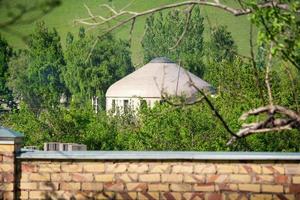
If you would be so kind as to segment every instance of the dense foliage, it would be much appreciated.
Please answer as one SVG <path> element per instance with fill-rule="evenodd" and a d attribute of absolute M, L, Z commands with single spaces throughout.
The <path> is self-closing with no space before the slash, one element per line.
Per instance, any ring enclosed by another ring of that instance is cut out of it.
<path fill-rule="evenodd" d="M 199 7 L 195 7 L 192 12 L 190 18 L 187 28 L 186 27 L 187 16 L 182 12 L 177 10 L 169 12 L 165 14 L 161 13 L 148 17 L 146 21 L 146 30 L 142 41 L 142 45 L 144 50 L 144 59 L 145 63 L 156 57 L 164 56 L 169 58 L 174 61 L 179 62 L 190 71 L 201 77 L 204 72 L 203 70 L 204 66 L 203 62 L 204 48 L 203 34 L 204 28 L 203 19 Z M 181 40 L 180 40 L 182 33 L 185 33 Z"/>
<path fill-rule="evenodd" d="M 88 149 L 99 150 L 157 150 L 234 151 L 300 151 L 300 134 L 297 130 L 254 134 L 249 137 L 239 140 L 230 146 L 226 146 L 227 140 L 231 137 L 206 103 L 204 102 L 190 106 L 175 107 L 166 103 L 158 104 L 152 109 L 145 107 L 141 108 L 137 114 L 131 113 L 120 116 L 107 115 L 103 108 L 100 112 L 95 113 L 91 105 L 91 97 L 98 95 L 104 108 L 104 95 L 107 88 L 114 82 L 132 71 L 132 67 L 127 43 L 116 39 L 111 35 L 98 39 L 86 34 L 83 28 L 80 29 L 78 37 L 68 33 L 65 51 L 61 49 L 59 36 L 55 30 L 50 31 L 41 23 L 30 38 L 29 49 L 15 52 L 9 63 L 7 84 L 13 92 L 15 98 L 21 101 L 19 110 L 1 116 L 1 123 L 25 134 L 25 145 L 36 145 L 40 147 L 47 141 L 73 142 L 86 144 Z M 209 99 L 235 133 L 242 126 L 238 118 L 245 111 L 264 105 L 267 97 L 266 88 L 264 82 L 266 59 L 264 44 L 260 45 L 256 56 L 257 66 L 248 59 L 239 57 L 237 53 L 237 47 L 230 33 L 224 26 L 214 27 L 209 41 L 203 42 L 203 18 L 197 6 L 191 14 L 191 21 L 187 29 L 187 33 L 177 47 L 172 49 L 184 30 L 187 15 L 177 10 L 173 12 L 161 13 L 149 17 L 146 22 L 147 28 L 142 44 L 144 49 L 145 63 L 156 56 L 164 56 L 169 57 L 175 61 L 181 61 L 181 65 L 198 75 L 213 85 L 216 89 L 217 94 Z M 274 103 L 289 107 L 299 112 L 300 88 L 300 73 L 282 60 L 276 60 L 273 66 L 271 83 Z M 59 101 L 62 96 L 66 96 L 67 104 L 63 106 Z M 39 112 L 32 108 L 39 107 Z M 296 44 L 291 44 L 293 49 Z M 252 119 L 258 120 L 259 116 Z"/>
<path fill-rule="evenodd" d="M 65 57 L 67 64 L 62 73 L 66 86 L 72 96 L 72 101 L 78 103 L 78 105 L 83 104 L 88 101 L 94 96 L 98 96 L 101 100 L 101 107 L 104 108 L 105 102 L 105 93 L 109 86 L 127 74 L 133 71 L 133 67 L 131 63 L 128 44 L 123 41 L 115 39 L 111 36 L 103 38 L 93 45 L 97 39 L 97 38 L 90 36 L 85 36 L 84 30 L 82 27 L 79 32 L 79 36 L 77 40 L 70 34 L 67 36 L 68 44 L 65 53 Z"/>
<path fill-rule="evenodd" d="M 60 76 L 61 72 L 65 65 L 62 49 L 60 42 L 60 37 L 55 29 L 50 30 L 42 23 L 37 24 L 35 32 L 29 37 L 28 50 L 18 53 L 12 61 L 10 70 L 11 76 L 9 84 L 14 93 L 18 94 L 27 105 L 36 112 L 40 111 L 40 109 L 56 106 L 59 104 L 60 96 L 64 93 L 65 89 L 63 82 Z"/>
<path fill-rule="evenodd" d="M 11 92 L 8 88 L 7 86 L 8 72 L 8 65 L 12 52 L 12 51 L 5 39 L 0 35 L 0 100 L 2 99 L 7 100 L 11 100 L 12 96 L 11 97 Z"/>

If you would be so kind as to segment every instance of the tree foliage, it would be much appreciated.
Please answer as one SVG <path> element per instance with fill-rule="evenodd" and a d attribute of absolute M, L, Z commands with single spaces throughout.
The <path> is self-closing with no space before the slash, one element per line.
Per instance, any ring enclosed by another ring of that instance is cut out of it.
<path fill-rule="evenodd" d="M 7 80 L 9 77 L 8 69 L 8 65 L 10 58 L 12 55 L 12 50 L 11 48 L 3 37 L 0 34 L 0 99 L 8 100 L 12 100 L 12 97 L 11 92 L 7 86 Z"/>
<path fill-rule="evenodd" d="M 191 14 L 189 23 L 187 25 L 187 15 L 182 11 L 176 10 L 165 13 L 161 13 L 161 12 L 147 18 L 146 21 L 145 34 L 142 41 L 142 45 L 144 52 L 144 61 L 147 62 L 156 57 L 164 56 L 169 58 L 174 61 L 179 62 L 189 70 L 199 76 L 203 76 L 203 60 L 204 50 L 203 33 L 204 29 L 203 20 L 199 7 L 195 7 Z M 181 37 L 184 31 L 185 33 L 177 46 L 176 44 Z M 187 29 L 185 30 L 186 25 Z"/>
<path fill-rule="evenodd" d="M 100 96 L 102 108 L 104 108 L 105 96 L 104 97 L 106 91 L 111 84 L 133 71 L 133 67 L 131 63 L 130 54 L 127 43 L 113 38 L 112 36 L 108 36 L 99 41 L 94 45 L 96 38 L 89 36 L 85 36 L 84 29 L 80 29 L 79 38 L 68 44 L 65 54 L 67 65 L 63 72 L 63 77 L 66 85 L 72 95 L 72 100 L 78 103 L 83 103 L 90 100 L 93 96 Z"/>
<path fill-rule="evenodd" d="M 211 36 L 210 49 L 209 47 L 210 52 L 207 52 L 212 55 L 209 57 L 214 58 L 216 62 L 220 62 L 223 60 L 227 60 L 232 62 L 235 59 L 237 51 L 237 47 L 230 32 L 228 32 L 226 27 L 224 26 L 218 26 L 214 28 L 213 28 Z"/>
<path fill-rule="evenodd" d="M 17 93 L 21 99 L 32 109 L 38 112 L 41 109 L 56 106 L 59 104 L 60 97 L 64 93 L 65 89 L 61 76 L 61 72 L 64 67 L 65 63 L 58 33 L 55 29 L 49 30 L 44 23 L 38 23 L 35 32 L 29 37 L 28 50 L 16 53 L 15 56 L 10 65 L 10 70 L 11 76 L 9 84 L 16 95 Z"/>
<path fill-rule="evenodd" d="M 300 17 L 299 19 L 300 2 L 295 0 L 290 1 L 284 0 L 280 3 L 286 3 L 289 9 L 281 9 L 275 6 L 267 7 L 260 7 L 257 5 L 257 1 L 251 0 L 247 4 L 255 11 L 251 17 L 252 22 L 258 27 L 259 31 L 259 42 L 264 44 L 268 44 L 273 43 L 272 53 L 291 63 L 300 71 Z"/>
<path fill-rule="evenodd" d="M 19 94 L 24 100 L 21 105 L 19 112 L 14 112 L 3 117 L 1 122 L 5 125 L 25 133 L 25 144 L 42 146 L 42 142 L 50 141 L 73 142 L 87 144 L 89 149 L 102 150 L 165 150 L 226 151 L 230 150 L 247 151 L 299 151 L 300 133 L 296 131 L 271 132 L 267 134 L 254 134 L 246 138 L 241 139 L 231 146 L 225 146 L 230 136 L 208 106 L 204 103 L 191 106 L 174 107 L 167 104 L 158 104 L 152 109 L 145 107 L 140 110 L 135 118 L 132 113 L 120 116 L 109 116 L 103 111 L 94 113 L 89 103 L 91 96 L 99 96 L 103 100 L 106 89 L 114 82 L 133 70 L 127 43 L 116 39 L 110 35 L 105 36 L 100 39 L 86 34 L 82 27 L 77 38 L 68 33 L 66 51 L 61 49 L 57 32 L 48 30 L 45 26 L 40 25 L 32 36 L 29 45 L 29 50 L 16 53 L 10 62 L 9 69 L 9 85 L 13 90 L 15 95 Z M 181 60 L 180 64 L 209 82 L 216 88 L 217 94 L 213 97 L 208 98 L 235 133 L 242 125 L 238 118 L 244 112 L 264 104 L 267 97 L 267 89 L 264 85 L 266 56 L 264 50 L 270 43 L 274 43 L 273 55 L 279 55 L 287 60 L 291 58 L 297 68 L 298 29 L 298 18 L 294 18 L 295 13 L 288 13 L 268 7 L 262 8 L 250 4 L 255 10 L 252 21 L 262 30 L 269 28 L 270 32 L 260 33 L 260 41 L 267 43 L 260 45 L 260 50 L 256 59 L 256 65 L 237 56 L 237 48 L 230 34 L 225 27 L 217 27 L 213 30 L 211 40 L 206 45 L 203 41 L 203 20 L 199 8 L 195 7 L 190 16 L 191 20 L 187 27 L 185 36 L 180 40 L 187 24 L 187 15 L 177 10 L 172 12 L 155 14 L 147 19 L 145 36 L 142 43 L 144 50 L 146 62 L 157 56 L 166 56 L 176 61 Z M 299 112 L 300 74 L 283 60 L 277 58 L 276 62 L 273 61 L 270 82 L 275 104 L 286 106 Z M 67 109 L 58 105 L 58 101 L 63 92 L 73 99 Z M 248 121 L 259 121 L 263 116 L 252 116 Z M 46 109 L 41 109 L 38 114 L 31 108 L 37 105 Z M 293 2 L 291 9 L 296 9 L 298 4 Z M 262 95 L 254 81 L 258 81 Z M 289 22 L 293 26 L 287 28 Z M 283 52 L 289 53 L 287 58 Z M 204 48 L 208 50 L 205 55 Z"/>

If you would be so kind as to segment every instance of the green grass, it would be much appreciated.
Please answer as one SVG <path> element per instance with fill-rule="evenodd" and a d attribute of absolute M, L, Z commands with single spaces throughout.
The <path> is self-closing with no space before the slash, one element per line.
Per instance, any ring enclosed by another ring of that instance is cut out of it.
<path fill-rule="evenodd" d="M 48 27 L 55 27 L 58 31 L 61 37 L 62 42 L 64 47 L 67 32 L 71 32 L 76 35 L 78 32 L 79 25 L 74 24 L 74 20 L 80 18 L 88 17 L 88 13 L 84 7 L 84 4 L 91 8 L 92 12 L 96 14 L 101 14 L 106 13 L 105 8 L 101 8 L 99 4 L 108 3 L 108 0 L 62 0 L 62 4 L 50 13 L 39 19 L 44 21 Z M 208 23 L 208 18 L 212 26 L 219 25 L 226 25 L 232 34 L 238 46 L 240 54 L 247 55 L 249 54 L 249 21 L 246 16 L 239 17 L 235 17 L 221 10 L 210 7 L 202 7 L 202 12 L 205 18 L 205 39 L 208 40 L 210 35 Z M 26 45 L 19 35 L 27 35 L 33 32 L 35 22 L 24 25 L 16 25 L 11 27 L 9 32 L 1 30 L 1 34 L 5 37 L 12 46 L 18 48 L 24 48 Z M 133 33 L 131 48 L 132 48 L 132 58 L 135 65 L 139 65 L 142 61 L 143 56 L 141 50 L 141 41 L 144 31 L 144 25 L 145 17 L 137 19 Z M 181 0 L 135 0 L 128 9 L 134 11 L 141 11 L 163 5 L 183 1 Z M 129 39 L 129 34 L 130 24 L 128 24 L 114 32 L 117 36 L 123 39 Z M 125 0 L 113 0 L 113 5 L 116 9 L 120 9 L 130 2 Z M 6 16 L 5 17 L 4 7 L 0 7 L 0 22 L 5 20 Z M 91 29 L 87 31 L 91 34 L 95 34 L 99 33 L 99 30 L 95 29 Z M 228 0 L 225 2 L 234 4 L 232 0 Z M 13 3 L 18 2 L 18 0 L 12 0 L 9 2 Z"/>

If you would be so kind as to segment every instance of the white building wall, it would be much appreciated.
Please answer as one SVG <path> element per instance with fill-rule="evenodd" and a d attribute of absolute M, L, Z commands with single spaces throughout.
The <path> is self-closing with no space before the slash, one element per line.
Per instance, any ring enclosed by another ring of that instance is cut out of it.
<path fill-rule="evenodd" d="M 134 97 L 130 98 L 112 97 L 107 97 L 106 100 L 106 110 L 107 112 L 111 112 L 114 111 L 114 113 L 118 113 L 119 112 L 120 114 L 124 113 L 124 104 L 126 100 L 128 101 L 128 105 L 130 109 L 135 110 L 139 109 L 141 101 L 141 100 L 145 100 L 147 102 L 147 106 L 153 108 L 156 102 L 158 102 L 162 99 L 158 98 L 140 98 Z M 115 105 L 113 106 L 113 101 Z"/>

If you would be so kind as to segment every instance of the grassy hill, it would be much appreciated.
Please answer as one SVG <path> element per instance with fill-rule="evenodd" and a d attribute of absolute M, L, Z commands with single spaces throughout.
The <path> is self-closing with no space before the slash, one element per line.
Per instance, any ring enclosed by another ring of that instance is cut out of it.
<path fill-rule="evenodd" d="M 100 13 L 105 13 L 104 8 L 100 8 L 100 4 L 109 3 L 108 0 L 62 0 L 62 4 L 57 8 L 55 10 L 39 19 L 44 21 L 48 27 L 55 27 L 58 31 L 61 37 L 63 45 L 64 45 L 67 32 L 71 32 L 76 35 L 78 32 L 79 25 L 74 24 L 74 20 L 80 18 L 88 17 L 87 11 L 84 7 L 85 3 L 95 14 Z M 208 20 L 211 25 L 226 25 L 231 32 L 238 46 L 240 54 L 249 55 L 249 21 L 246 16 L 240 17 L 235 17 L 219 9 L 207 7 L 202 7 L 202 12 L 205 18 L 205 38 L 209 39 L 209 31 Z M 19 48 L 24 48 L 26 45 L 19 35 L 28 35 L 33 31 L 35 22 L 23 25 L 17 25 L 10 27 L 9 32 L 5 31 L 1 31 L 1 33 L 8 41 L 13 46 Z M 137 20 L 133 33 L 132 44 L 132 56 L 134 64 L 139 65 L 142 61 L 143 56 L 142 55 L 140 42 L 144 32 L 144 25 L 145 17 Z M 136 0 L 126 9 L 136 11 L 140 11 L 166 4 L 180 2 L 180 0 Z M 125 39 L 129 39 L 129 28 L 130 24 L 121 28 L 113 32 L 119 37 Z M 131 1 L 119 0 L 113 0 L 112 3 L 116 9 L 120 9 Z M 6 17 L 2 11 L 7 8 L 0 7 L 0 15 L 1 21 L 6 18 Z M 96 34 L 100 30 L 95 29 L 91 29 L 87 31 L 91 34 Z M 225 2 L 234 4 L 232 0 L 228 0 Z M 12 3 L 19 1 L 17 0 L 11 0 Z M 24 17 L 30 17 L 29 15 Z"/>

